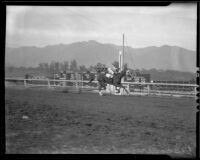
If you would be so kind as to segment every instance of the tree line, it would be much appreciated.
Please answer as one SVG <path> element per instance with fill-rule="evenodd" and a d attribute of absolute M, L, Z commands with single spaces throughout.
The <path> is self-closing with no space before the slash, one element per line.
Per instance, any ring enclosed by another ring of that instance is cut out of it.
<path fill-rule="evenodd" d="M 69 61 L 71 62 L 67 61 L 59 62 L 53 61 L 50 63 L 39 63 L 37 68 L 40 70 L 46 71 L 50 73 L 57 73 L 61 71 L 65 71 L 80 72 L 91 71 L 95 71 L 96 68 L 104 68 L 108 67 L 104 64 L 99 62 L 95 65 L 91 65 L 88 67 L 87 67 L 84 65 L 78 65 L 77 61 L 73 59 L 73 60 Z M 115 61 L 111 64 L 116 67 L 120 66 L 119 65 L 119 62 Z"/>
<path fill-rule="evenodd" d="M 91 71 L 95 71 L 97 67 L 98 68 L 104 68 L 108 67 L 104 64 L 99 62 L 95 65 L 86 66 L 84 65 L 78 65 L 77 61 L 74 59 L 70 61 L 57 62 L 59 61 L 52 61 L 49 63 L 45 62 L 39 63 L 37 67 L 14 67 L 12 66 L 6 67 L 6 71 L 8 72 L 12 72 L 17 69 L 18 70 L 35 70 L 40 71 L 44 73 L 51 74 L 58 73 L 62 71 L 82 72 Z M 116 67 L 120 66 L 119 65 L 119 62 L 115 61 L 111 64 Z"/>
<path fill-rule="evenodd" d="M 46 71 L 51 73 L 57 73 L 61 71 L 67 71 L 78 72 L 95 71 L 97 67 L 98 68 L 106 68 L 108 67 L 104 64 L 99 62 L 95 65 L 91 65 L 88 67 L 87 67 L 84 65 L 78 65 L 77 61 L 73 59 L 73 60 L 69 61 L 71 62 L 66 61 L 60 62 L 53 61 L 50 63 L 39 63 L 37 68 L 40 70 Z M 114 61 L 113 63 L 112 61 L 112 65 L 117 68 L 119 67 L 119 63 L 118 61 Z M 126 68 L 128 65 L 129 64 L 125 64 Z"/>

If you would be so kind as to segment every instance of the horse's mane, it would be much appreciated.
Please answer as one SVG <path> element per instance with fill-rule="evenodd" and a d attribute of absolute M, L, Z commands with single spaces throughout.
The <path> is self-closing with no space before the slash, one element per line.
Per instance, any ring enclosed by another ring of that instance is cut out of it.
<path fill-rule="evenodd" d="M 121 79 L 124 75 L 125 76 L 127 69 L 128 68 L 124 68 L 121 72 L 122 73 L 119 73 Z"/>

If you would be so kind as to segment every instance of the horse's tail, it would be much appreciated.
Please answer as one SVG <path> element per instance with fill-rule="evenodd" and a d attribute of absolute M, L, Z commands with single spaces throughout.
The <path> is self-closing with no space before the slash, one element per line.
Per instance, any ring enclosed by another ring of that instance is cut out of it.
<path fill-rule="evenodd" d="M 92 83 L 92 82 L 94 79 L 95 78 L 90 78 L 89 82 L 87 83 Z"/>
<path fill-rule="evenodd" d="M 94 77 L 90 72 L 90 71 L 85 72 L 88 74 L 89 74 L 89 82 L 87 83 L 91 83 L 94 79 Z"/>

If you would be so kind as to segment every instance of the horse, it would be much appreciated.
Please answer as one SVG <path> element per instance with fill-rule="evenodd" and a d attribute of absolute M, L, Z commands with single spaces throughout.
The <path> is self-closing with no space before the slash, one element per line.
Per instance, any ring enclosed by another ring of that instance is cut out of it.
<path fill-rule="evenodd" d="M 116 87 L 122 88 L 126 91 L 127 95 L 130 95 L 128 91 L 121 83 L 121 79 L 126 75 L 127 69 L 125 66 L 124 68 L 121 72 L 117 73 L 114 73 L 113 78 L 110 78 L 106 77 L 105 73 L 101 73 L 101 70 L 97 70 L 97 80 L 99 84 L 98 87 L 99 93 L 101 97 L 103 95 L 101 91 L 102 88 L 106 89 L 104 88 L 106 88 L 106 84 L 108 84 L 112 85 Z M 88 84 L 92 82 L 94 79 L 95 78 L 90 76 L 90 82 L 89 80 Z M 91 75 L 90 73 L 89 75 Z M 89 74 L 89 71 L 88 72 Z"/>

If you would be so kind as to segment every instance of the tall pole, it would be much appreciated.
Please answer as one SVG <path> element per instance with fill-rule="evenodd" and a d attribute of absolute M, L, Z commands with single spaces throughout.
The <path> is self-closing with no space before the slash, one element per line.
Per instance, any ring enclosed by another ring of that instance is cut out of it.
<path fill-rule="evenodd" d="M 124 58 L 124 33 L 123 35 L 123 39 L 122 52 L 120 49 L 119 54 L 119 65 L 120 73 L 122 71 L 124 67 L 123 68 Z M 124 82 L 124 78 L 123 77 L 121 81 Z M 118 87 L 115 87 L 115 91 L 117 88 Z M 121 91 L 120 89 L 120 93 L 121 95 Z"/>
<path fill-rule="evenodd" d="M 120 49 L 119 54 L 119 67 L 120 71 L 122 71 L 121 64 L 122 51 Z"/>
<path fill-rule="evenodd" d="M 121 72 L 124 68 L 124 33 L 123 36 L 123 45 L 122 50 L 121 63 Z M 122 82 L 124 82 L 124 78 L 122 78 Z"/>
<path fill-rule="evenodd" d="M 124 67 L 124 33 L 123 36 L 123 45 L 122 58 L 122 71 Z"/>

